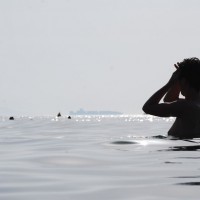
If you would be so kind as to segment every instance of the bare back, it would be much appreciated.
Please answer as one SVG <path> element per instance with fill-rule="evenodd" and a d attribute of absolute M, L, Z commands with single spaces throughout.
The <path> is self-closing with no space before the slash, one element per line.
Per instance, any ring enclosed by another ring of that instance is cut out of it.
<path fill-rule="evenodd" d="M 176 118 L 175 122 L 174 123 L 168 132 L 168 135 L 175 137 L 182 138 L 196 138 L 200 137 L 200 102 L 198 101 L 186 101 L 187 103 L 186 113 L 185 111 L 182 116 Z"/>

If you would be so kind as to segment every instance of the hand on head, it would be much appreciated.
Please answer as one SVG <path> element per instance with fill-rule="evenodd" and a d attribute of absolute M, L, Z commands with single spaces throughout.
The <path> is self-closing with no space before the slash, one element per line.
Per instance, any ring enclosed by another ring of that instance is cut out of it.
<path fill-rule="evenodd" d="M 178 69 L 179 67 L 179 62 L 176 63 L 178 64 L 174 64 L 175 68 Z"/>
<path fill-rule="evenodd" d="M 179 63 L 175 64 L 174 65 L 177 70 L 172 74 L 172 75 L 169 81 L 168 80 L 168 84 L 172 85 L 171 86 L 175 84 L 176 84 L 179 79 L 180 76 Z"/>

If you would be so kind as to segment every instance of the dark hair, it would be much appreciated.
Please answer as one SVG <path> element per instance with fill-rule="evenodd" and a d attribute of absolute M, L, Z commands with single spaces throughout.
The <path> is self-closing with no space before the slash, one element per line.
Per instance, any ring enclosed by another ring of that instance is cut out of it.
<path fill-rule="evenodd" d="M 200 91 L 200 60 L 198 58 L 194 57 L 193 58 L 189 58 L 185 59 L 181 62 L 179 64 L 180 75 L 180 79 L 185 78 L 188 82 L 192 88 L 193 88 L 197 91 Z"/>

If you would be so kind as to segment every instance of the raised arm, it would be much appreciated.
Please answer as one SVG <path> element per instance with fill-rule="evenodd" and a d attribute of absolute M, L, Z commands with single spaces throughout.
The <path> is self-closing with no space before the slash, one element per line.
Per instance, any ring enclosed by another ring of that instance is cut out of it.
<path fill-rule="evenodd" d="M 180 111 L 179 103 L 175 102 L 176 103 L 167 104 L 169 103 L 160 103 L 160 101 L 169 90 L 178 80 L 179 75 L 179 71 L 178 70 L 174 72 L 171 78 L 167 84 L 165 85 L 151 96 L 144 105 L 143 107 L 143 111 L 148 114 L 149 114 L 162 117 L 177 116 L 179 115 Z"/>
<path fill-rule="evenodd" d="M 171 102 L 179 100 L 180 89 L 180 85 L 178 81 L 173 85 L 172 86 L 168 91 L 165 96 L 163 100 L 165 102 Z M 174 65 L 174 66 L 177 70 L 179 67 L 179 63 L 175 64 Z"/>
<path fill-rule="evenodd" d="M 171 102 L 179 100 L 180 88 L 180 86 L 178 82 L 172 86 L 167 92 L 163 100 L 165 102 Z"/>
<path fill-rule="evenodd" d="M 170 86 L 171 85 L 167 84 L 164 86 L 152 95 L 147 101 L 144 105 L 142 109 L 143 109 L 143 111 L 147 114 L 156 115 L 154 116 L 166 117 L 164 116 L 168 117 L 169 115 L 168 111 L 166 109 L 166 105 L 167 105 L 166 103 L 162 104 L 159 104 L 160 101 L 167 92 L 169 90 Z"/>

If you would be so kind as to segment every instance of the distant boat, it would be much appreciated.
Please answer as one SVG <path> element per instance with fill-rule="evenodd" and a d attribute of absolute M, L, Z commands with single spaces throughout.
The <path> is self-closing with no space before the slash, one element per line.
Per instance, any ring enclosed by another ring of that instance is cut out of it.
<path fill-rule="evenodd" d="M 61 117 L 61 113 L 59 112 L 57 115 L 57 117 Z"/>

